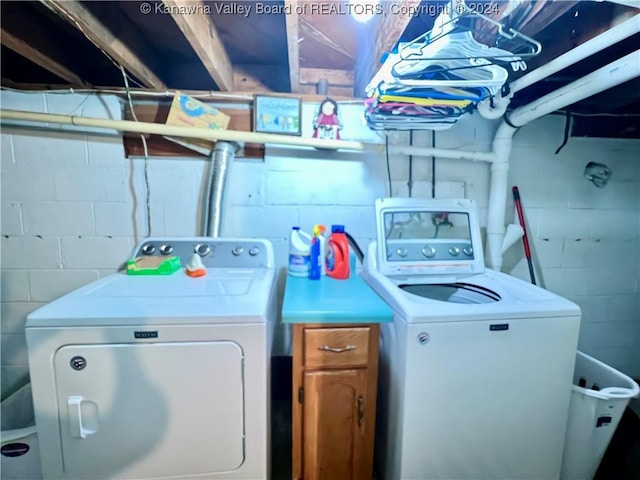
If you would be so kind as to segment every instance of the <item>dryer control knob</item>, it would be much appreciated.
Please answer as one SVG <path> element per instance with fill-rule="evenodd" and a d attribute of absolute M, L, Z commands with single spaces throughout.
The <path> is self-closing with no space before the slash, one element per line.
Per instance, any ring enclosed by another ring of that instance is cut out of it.
<path fill-rule="evenodd" d="M 170 255 L 172 252 L 173 254 L 174 249 L 172 246 L 168 245 L 165 244 L 160 247 L 160 253 L 163 255 Z"/>
<path fill-rule="evenodd" d="M 194 250 L 199 256 L 203 257 L 209 254 L 210 253 L 210 249 L 209 245 L 205 244 L 197 244 Z"/>
<path fill-rule="evenodd" d="M 471 256 L 473 254 L 473 250 L 472 247 L 464 247 L 463 249 L 463 253 L 468 256 Z"/>
<path fill-rule="evenodd" d="M 408 253 L 408 250 L 405 248 L 400 248 L 396 250 L 396 253 L 401 257 L 406 257 Z"/>
<path fill-rule="evenodd" d="M 434 247 L 428 245 L 422 248 L 422 253 L 425 257 L 430 258 L 434 257 L 436 253 L 436 251 Z"/>
<path fill-rule="evenodd" d="M 460 250 L 458 247 L 450 247 L 448 250 L 449 254 L 453 256 L 457 256 L 459 254 Z"/>
<path fill-rule="evenodd" d="M 141 249 L 143 254 L 146 255 L 152 255 L 155 251 L 155 247 L 151 244 L 145 244 Z"/>
<path fill-rule="evenodd" d="M 255 256 L 259 254 L 260 253 L 260 249 L 258 246 L 254 246 L 249 250 L 249 254 L 252 256 Z"/>
<path fill-rule="evenodd" d="M 237 246 L 233 248 L 232 253 L 234 256 L 238 256 L 242 254 L 244 251 L 244 250 L 241 246 Z"/>

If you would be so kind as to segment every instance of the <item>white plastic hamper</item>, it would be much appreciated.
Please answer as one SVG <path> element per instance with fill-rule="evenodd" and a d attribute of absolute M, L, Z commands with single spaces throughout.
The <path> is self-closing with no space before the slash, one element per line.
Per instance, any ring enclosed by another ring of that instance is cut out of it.
<path fill-rule="evenodd" d="M 630 399 L 638 396 L 640 389 L 632 379 L 598 360 L 578 351 L 576 359 L 561 475 L 561 480 L 592 480 Z"/>
<path fill-rule="evenodd" d="M 34 416 L 31 392 L 31 384 L 28 383 L 11 395 L 1 403 L 1 442 L 0 468 L 2 480 L 38 480 L 42 478 L 36 429 L 34 421 Z"/>

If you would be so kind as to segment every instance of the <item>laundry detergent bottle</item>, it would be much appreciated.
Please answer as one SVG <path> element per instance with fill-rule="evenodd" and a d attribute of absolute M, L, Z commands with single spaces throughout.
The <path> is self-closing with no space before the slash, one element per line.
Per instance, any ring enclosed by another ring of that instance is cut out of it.
<path fill-rule="evenodd" d="M 337 279 L 347 279 L 350 275 L 350 269 L 349 246 L 348 240 L 344 232 L 344 226 L 340 225 L 333 225 L 331 234 L 327 242 L 326 248 L 325 263 L 326 272 L 327 276 Z"/>
<path fill-rule="evenodd" d="M 299 227 L 293 227 L 290 233 L 289 244 L 289 254 L 288 271 L 289 275 L 297 277 L 308 277 L 310 269 L 310 260 L 311 236 L 305 232 L 301 231 Z"/>

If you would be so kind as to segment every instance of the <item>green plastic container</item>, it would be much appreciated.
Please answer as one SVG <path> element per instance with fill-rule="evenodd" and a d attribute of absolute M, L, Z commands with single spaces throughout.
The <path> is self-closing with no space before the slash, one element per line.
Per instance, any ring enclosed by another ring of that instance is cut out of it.
<path fill-rule="evenodd" d="M 126 271 L 128 275 L 168 275 L 175 272 L 181 268 L 180 258 L 176 256 L 160 259 L 157 257 L 140 257 L 127 261 Z"/>

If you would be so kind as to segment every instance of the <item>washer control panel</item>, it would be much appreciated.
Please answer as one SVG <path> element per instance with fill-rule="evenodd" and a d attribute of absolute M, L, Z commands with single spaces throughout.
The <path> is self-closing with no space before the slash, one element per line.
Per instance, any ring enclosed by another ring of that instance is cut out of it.
<path fill-rule="evenodd" d="M 192 258 L 194 254 L 199 255 L 205 267 L 230 268 L 272 268 L 273 258 L 273 251 L 271 243 L 262 239 L 227 239 L 202 237 L 192 239 L 176 238 L 150 238 L 141 242 L 134 251 L 134 257 L 149 257 L 176 256 L 180 257 L 182 265 L 186 265 Z"/>
<path fill-rule="evenodd" d="M 380 198 L 375 201 L 376 217 L 376 268 L 381 274 L 395 277 L 414 276 L 424 276 L 434 278 L 451 276 L 456 278 L 481 273 L 485 270 L 481 232 L 477 205 L 472 200 L 461 198 Z"/>
<path fill-rule="evenodd" d="M 474 252 L 470 243 L 463 241 L 436 241 L 428 242 L 412 240 L 403 240 L 387 240 L 387 260 L 392 261 L 420 261 L 431 260 L 435 261 L 450 260 L 470 260 L 474 259 Z"/>

